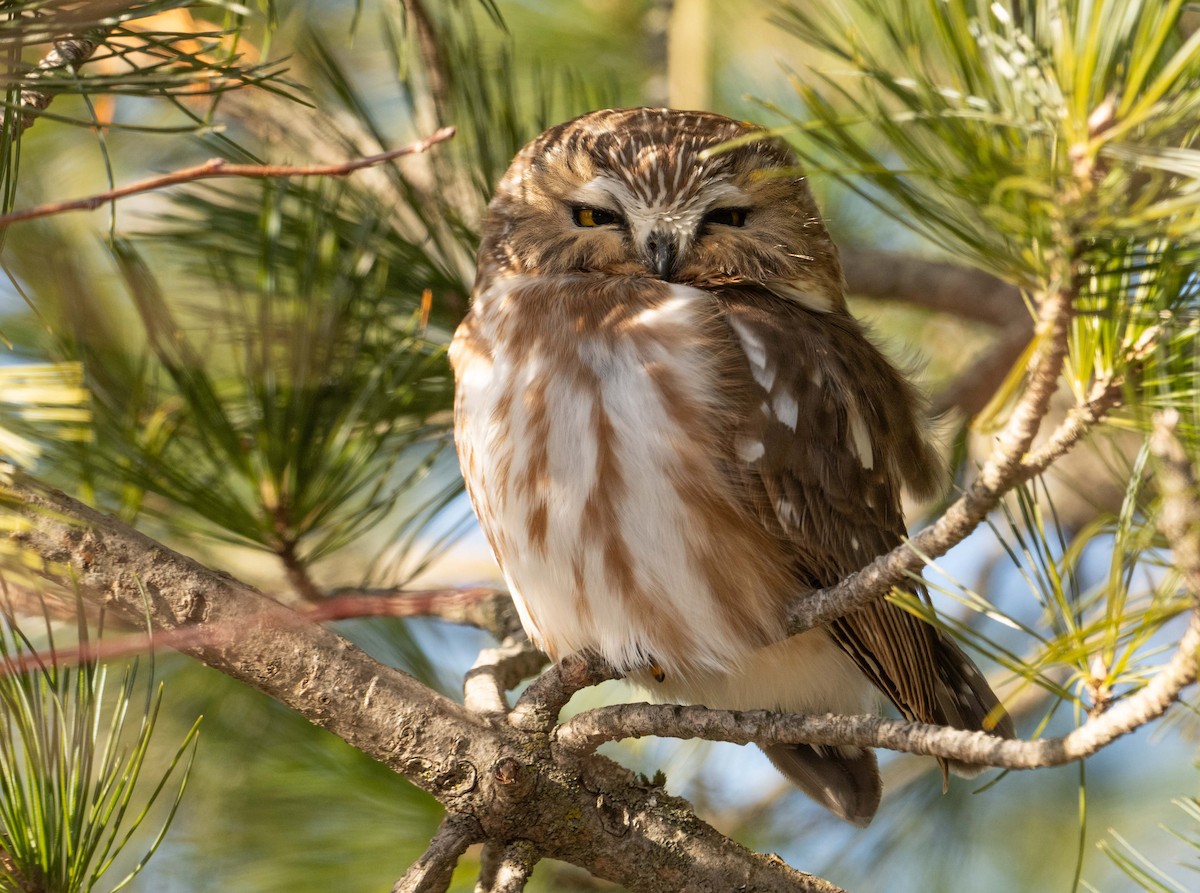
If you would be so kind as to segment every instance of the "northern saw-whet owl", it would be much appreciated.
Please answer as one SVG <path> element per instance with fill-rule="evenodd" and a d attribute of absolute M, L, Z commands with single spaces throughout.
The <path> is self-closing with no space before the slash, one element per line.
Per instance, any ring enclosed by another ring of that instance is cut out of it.
<path fill-rule="evenodd" d="M 902 488 L 922 496 L 937 486 L 941 465 L 923 435 L 921 399 L 867 338 L 846 307 L 839 259 L 791 150 L 755 128 L 714 114 L 657 109 L 601 110 L 550 129 L 523 148 L 499 184 L 484 225 L 471 307 L 449 351 L 456 378 L 455 439 L 470 498 L 531 639 L 553 659 L 591 648 L 663 701 L 720 708 L 854 714 L 876 710 L 881 692 L 909 719 L 1011 736 L 1012 724 L 976 667 L 944 633 L 883 600 L 821 628 L 786 637 L 785 608 L 804 593 L 833 585 L 902 541 Z M 849 822 L 865 826 L 877 810 L 882 788 L 873 750 L 774 744 L 763 748 L 774 764 L 806 793 Z"/>

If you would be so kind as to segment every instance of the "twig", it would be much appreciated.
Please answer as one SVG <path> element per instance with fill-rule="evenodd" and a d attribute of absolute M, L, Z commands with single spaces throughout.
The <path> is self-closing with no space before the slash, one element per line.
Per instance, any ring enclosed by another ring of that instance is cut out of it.
<path fill-rule="evenodd" d="M 492 841 L 485 845 L 479 881 L 475 888 L 475 893 L 521 893 L 525 888 L 536 864 L 539 860 L 539 854 L 529 841 L 518 839 L 502 845 Z"/>
<path fill-rule="evenodd" d="M 909 544 L 900 545 L 835 586 L 805 595 L 790 606 L 788 632 L 794 634 L 829 622 L 870 602 L 906 579 L 909 574 L 920 572 L 926 559 L 939 557 L 970 534 L 1013 485 L 1037 472 L 1023 462 L 1045 414 L 1065 360 L 1074 289 L 1065 284 L 1047 293 L 1040 310 L 1038 327 L 1043 337 L 1042 351 L 1023 394 L 998 437 L 992 453 L 969 488 L 936 521 L 917 534 Z"/>
<path fill-rule="evenodd" d="M 621 678 L 622 674 L 595 652 L 582 652 L 568 656 L 533 681 L 518 700 L 510 716 L 510 723 L 518 729 L 547 731 L 554 726 L 562 710 L 577 691 L 611 680 Z"/>
<path fill-rule="evenodd" d="M 351 594 L 339 595 L 297 610 L 297 615 L 314 623 L 365 617 L 436 617 L 449 622 L 470 624 L 490 631 L 510 628 L 511 622 L 493 623 L 488 618 L 505 617 L 505 604 L 511 610 L 511 601 L 506 593 L 486 588 L 456 590 L 356 590 Z M 50 664 L 67 665 L 113 660 L 165 648 L 185 650 L 218 645 L 236 639 L 243 626 L 240 622 L 235 626 L 187 626 L 178 629 L 110 636 L 83 644 L 16 655 L 1 672 L 22 673 Z M 539 670 L 546 660 L 537 651 L 529 651 L 529 656 L 505 666 L 503 678 L 510 689 Z"/>
<path fill-rule="evenodd" d="M 443 820 L 426 851 L 393 886 L 392 893 L 446 893 L 450 886 L 454 869 L 459 859 L 468 847 L 483 839 L 484 835 L 477 821 L 469 816 L 448 814 Z"/>
<path fill-rule="evenodd" d="M 468 709 L 487 715 L 506 715 L 510 711 L 505 693 L 514 688 L 523 680 L 536 675 L 546 665 L 547 657 L 535 648 L 523 636 L 506 640 L 500 647 L 483 649 L 464 679 L 464 702 Z"/>
<path fill-rule="evenodd" d="M 129 196 L 183 183 L 206 179 L 235 177 L 260 179 L 269 178 L 320 176 L 342 176 L 405 156 L 425 152 L 434 145 L 452 137 L 456 131 L 453 127 L 444 127 L 428 137 L 409 145 L 379 154 L 342 163 L 304 166 L 234 164 L 218 158 L 195 166 L 141 181 L 81 199 L 46 204 L 0 216 L 0 228 L 14 223 L 77 210 L 93 210 L 103 205 Z"/>
<path fill-rule="evenodd" d="M 1179 415 L 1174 410 L 1156 415 L 1149 447 L 1159 462 L 1158 478 L 1162 501 L 1159 525 L 1172 548 L 1174 566 L 1183 574 L 1194 597 L 1200 599 L 1200 509 L 1195 472 L 1182 445 L 1174 434 Z"/>
<path fill-rule="evenodd" d="M 309 609 L 309 616 L 320 621 L 372 616 L 430 616 L 448 622 L 473 626 L 491 633 L 499 642 L 522 633 L 520 622 L 507 592 L 486 587 L 471 588 L 418 590 L 345 588 L 334 590 L 329 597 Z"/>

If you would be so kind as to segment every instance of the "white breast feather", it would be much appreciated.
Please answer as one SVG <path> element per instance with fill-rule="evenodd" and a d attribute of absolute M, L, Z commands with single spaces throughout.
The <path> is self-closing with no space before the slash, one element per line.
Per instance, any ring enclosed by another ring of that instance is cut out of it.
<path fill-rule="evenodd" d="M 580 338 L 578 356 L 600 379 L 600 397 L 612 428 L 617 464 L 624 478 L 617 510 L 620 531 L 639 585 L 696 631 L 694 650 L 687 655 L 673 655 L 644 617 L 626 609 L 604 570 L 603 542 L 580 548 L 580 519 L 595 482 L 597 462 L 592 397 L 580 394 L 570 381 L 545 373 L 545 358 L 526 350 L 518 369 L 505 337 L 505 309 L 518 302 L 507 300 L 526 280 L 509 276 L 478 299 L 498 309 L 488 336 L 493 352 L 492 363 L 477 363 L 460 375 L 459 436 L 470 440 L 476 460 L 471 482 L 473 493 L 486 493 L 495 515 L 485 519 L 522 618 L 549 652 L 559 657 L 586 647 L 595 648 L 617 665 L 633 668 L 652 656 L 666 669 L 682 660 L 716 669 L 727 668 L 750 648 L 731 632 L 689 549 L 688 534 L 697 535 L 669 473 L 689 435 L 673 421 L 646 369 L 649 362 L 670 361 L 687 399 L 703 403 L 717 393 L 711 359 L 700 347 L 670 352 L 652 340 Z M 544 494 L 549 516 L 544 554 L 523 535 L 532 505 L 512 484 L 500 493 L 498 469 L 506 462 L 519 469 L 532 445 L 519 434 L 530 420 L 522 399 L 513 400 L 513 436 L 505 438 L 495 420 L 499 396 L 514 385 L 518 395 L 541 378 L 546 386 L 546 410 L 551 423 Z M 685 286 L 672 286 L 672 297 L 635 316 L 635 325 L 676 329 L 697 326 L 710 309 L 708 294 Z M 590 617 L 579 611 L 572 597 L 578 568 Z"/>

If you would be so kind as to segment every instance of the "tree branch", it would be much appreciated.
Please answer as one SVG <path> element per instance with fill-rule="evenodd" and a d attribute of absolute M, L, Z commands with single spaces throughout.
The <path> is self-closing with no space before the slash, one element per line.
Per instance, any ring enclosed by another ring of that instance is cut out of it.
<path fill-rule="evenodd" d="M 1172 548 L 1175 566 L 1183 575 L 1193 600 L 1192 616 L 1172 658 L 1144 685 L 1063 737 L 1033 741 L 1002 739 L 985 733 L 886 719 L 877 716 L 791 715 L 762 711 L 715 711 L 701 707 L 637 704 L 598 708 L 571 718 L 553 732 L 558 747 L 588 753 L 605 741 L 654 736 L 728 741 L 732 743 L 842 745 L 883 748 L 1008 769 L 1032 769 L 1059 765 L 1091 756 L 1117 739 L 1160 717 L 1196 679 L 1200 647 L 1200 502 L 1194 469 L 1173 431 L 1177 416 L 1172 413 L 1157 416 L 1150 447 L 1160 464 L 1159 478 L 1162 498 L 1160 525 Z"/>
<path fill-rule="evenodd" d="M 334 590 L 327 598 L 308 608 L 307 617 L 320 622 L 342 619 L 375 616 L 412 617 L 435 617 L 446 622 L 469 625 L 491 633 L 499 642 L 523 632 L 510 596 L 506 592 L 486 587 L 471 587 L 458 589 L 420 590 L 343 588 Z"/>
<path fill-rule="evenodd" d="M 910 254 L 870 249 L 842 248 L 839 252 L 848 293 L 855 296 L 886 300 L 899 300 L 909 304 L 1006 329 L 1015 326 L 1023 327 L 1028 334 L 1033 334 L 1030 314 L 1016 287 L 980 270 L 930 260 Z"/>
<path fill-rule="evenodd" d="M 928 559 L 939 557 L 968 536 L 1013 486 L 1043 470 L 1024 462 L 1056 388 L 1067 351 L 1067 338 L 1075 293 L 1073 286 L 1063 283 L 1046 294 L 1040 310 L 1038 329 L 1043 344 L 1027 385 L 1003 429 L 998 433 L 993 451 L 966 492 L 934 522 L 912 538 L 911 543 L 900 545 L 835 586 L 808 594 L 794 602 L 789 612 L 788 630 L 792 635 L 827 623 L 869 603 L 920 570 Z"/>
<path fill-rule="evenodd" d="M 622 678 L 622 674 L 595 652 L 582 652 L 567 656 L 532 682 L 519 699 L 509 718 L 510 724 L 520 729 L 547 731 L 554 727 L 563 708 L 577 692 L 605 681 Z"/>
<path fill-rule="evenodd" d="M 342 638 L 231 577 L 206 568 L 110 518 L 16 473 L 0 487 L 0 497 L 24 523 L 8 536 L 41 561 L 35 572 L 61 585 L 70 586 L 133 623 L 149 621 L 156 631 L 195 629 L 199 640 L 180 649 L 288 706 L 431 793 L 453 814 L 473 817 L 489 841 L 529 840 L 541 856 L 570 862 L 637 893 L 747 889 L 763 893 L 840 893 L 834 885 L 796 870 L 777 859 L 752 853 L 701 821 L 686 804 L 601 756 L 554 755 L 547 734 L 517 730 L 446 699 L 402 672 L 383 666 Z M 231 631 L 225 639 L 211 636 L 213 629 Z"/>
<path fill-rule="evenodd" d="M 461 815 L 447 815 L 443 820 L 425 853 L 417 860 L 393 886 L 392 893 L 445 893 L 449 889 L 456 864 L 468 847 L 484 839 L 482 830 L 473 818 Z"/>
<path fill-rule="evenodd" d="M 425 152 L 434 145 L 452 137 L 456 131 L 453 127 L 445 127 L 426 138 L 406 146 L 375 155 L 342 163 L 302 166 L 236 164 L 217 158 L 202 164 L 138 182 L 80 199 L 46 204 L 0 216 L 0 228 L 14 223 L 77 210 L 93 210 L 103 205 L 129 196 L 183 183 L 207 179 L 236 177 L 253 179 L 318 176 L 342 176 L 405 156 Z"/>
<path fill-rule="evenodd" d="M 499 648 L 482 649 L 473 667 L 467 672 L 464 681 L 464 703 L 470 709 L 480 714 L 506 716 L 510 713 L 505 692 L 516 687 L 523 680 L 537 675 L 546 664 L 547 658 L 523 636 L 506 639 Z"/>
<path fill-rule="evenodd" d="M 493 844 L 485 845 L 480 877 L 474 893 L 522 893 L 539 859 L 536 849 L 526 840 L 518 839 L 505 845 Z"/>

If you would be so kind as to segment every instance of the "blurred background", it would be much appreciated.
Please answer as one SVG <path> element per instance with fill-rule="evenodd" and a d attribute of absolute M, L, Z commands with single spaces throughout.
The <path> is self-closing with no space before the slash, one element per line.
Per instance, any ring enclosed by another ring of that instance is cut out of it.
<path fill-rule="evenodd" d="M 646 104 L 705 109 L 759 122 L 803 143 L 807 109 L 796 83 L 825 85 L 841 66 L 790 29 L 786 5 L 768 0 L 493 0 L 278 2 L 247 8 L 231 3 L 143 3 L 85 69 L 89 81 L 57 81 L 47 115 L 16 139 L 6 121 L 6 208 L 23 208 L 83 195 L 206 160 L 330 163 L 399 146 L 453 123 L 459 135 L 427 154 L 337 180 L 207 181 L 7 228 L 1 257 L 5 448 L 42 477 L 115 513 L 172 546 L 297 604 L 340 589 L 503 586 L 462 495 L 449 432 L 451 385 L 444 349 L 469 297 L 476 229 L 490 190 L 515 151 L 546 126 L 596 107 Z M 1082 765 L 953 781 L 944 796 L 935 761 L 882 753 L 886 795 L 876 822 L 863 832 L 840 824 L 783 782 L 755 748 L 650 739 L 605 747 L 617 761 L 665 780 L 719 830 L 853 891 L 1187 891 L 1199 888 L 1195 710 L 1180 704 L 1167 719 L 1129 736 Z M 126 889 L 138 891 L 386 891 L 426 846 L 442 814 L 435 800 L 283 707 L 194 662 L 163 651 L 152 668 L 165 691 L 143 773 L 143 789 L 166 773 L 198 715 L 204 715 L 181 804 L 161 847 Z M 1088 710 L 1088 652 L 1065 619 L 1084 617 L 1120 586 L 1126 612 L 1119 638 L 1130 659 L 1111 674 L 1122 691 L 1150 674 L 1181 627 L 1156 544 L 1138 534 L 1145 456 L 1134 430 L 1090 442 L 1054 477 L 1037 483 L 927 573 L 936 603 L 1008 700 L 1022 736 L 1063 734 Z M 892 356 L 909 365 L 942 413 L 934 426 L 959 484 L 1003 408 L 1009 370 L 1022 367 L 1030 319 L 1015 291 L 997 290 L 943 313 L 906 289 L 866 288 L 851 303 Z M 882 249 L 927 261 L 964 262 L 849 186 L 853 163 L 810 141 L 813 186 L 855 286 Z M 416 617 L 340 620 L 337 629 L 378 658 L 461 700 L 462 675 L 491 639 L 484 631 Z M 538 865 L 530 889 L 548 891 L 617 889 L 549 860 Z M 120 878 L 138 861 L 171 808 L 164 795 L 107 878 Z M 638 696 L 617 682 L 577 695 L 570 711 Z M 8 34 L 58 7 L 5 3 Z M 472 890 L 478 867 L 473 849 L 457 872 L 455 890 Z M 29 37 L 9 54 L 34 63 L 47 48 Z M 75 621 L 51 611 L 50 632 L 70 638 Z M 913 528 L 939 506 L 911 506 Z M 47 635 L 36 619 L 25 624 L 34 645 Z"/>

